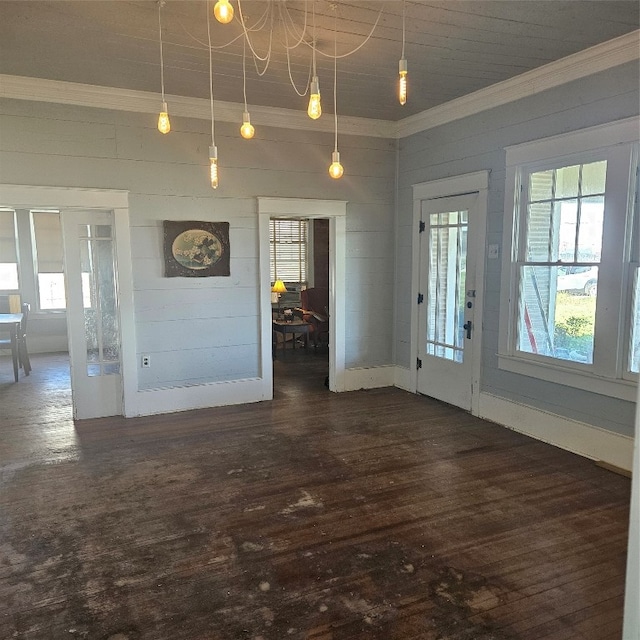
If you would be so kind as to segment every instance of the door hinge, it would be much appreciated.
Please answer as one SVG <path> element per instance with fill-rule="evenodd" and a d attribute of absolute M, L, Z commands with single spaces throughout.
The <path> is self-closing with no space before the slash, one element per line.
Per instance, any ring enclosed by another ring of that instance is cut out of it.
<path fill-rule="evenodd" d="M 416 364 L 416 368 L 419 369 L 423 368 L 422 367 L 422 360 L 419 358 L 417 358 Z"/>
<path fill-rule="evenodd" d="M 423 220 L 419 221 L 419 233 L 420 233 L 424 232 L 426 228 L 426 224 L 425 221 L 421 221 Z"/>
<path fill-rule="evenodd" d="M 417 297 L 417 304 L 422 304 L 424 301 L 424 295 L 421 293 L 419 293 Z"/>

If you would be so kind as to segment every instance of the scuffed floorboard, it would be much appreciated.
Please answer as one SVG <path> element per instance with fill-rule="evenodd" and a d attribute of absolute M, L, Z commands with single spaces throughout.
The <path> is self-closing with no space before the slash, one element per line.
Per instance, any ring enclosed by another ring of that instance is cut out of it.
<path fill-rule="evenodd" d="M 323 386 L 326 364 L 315 352 L 278 355 L 276 399 L 272 402 L 128 420 L 113 418 L 72 425 L 59 358 L 33 357 L 34 373 L 16 385 L 0 379 L 1 403 L 0 638 L 94 640 L 410 640 L 603 640 L 620 638 L 630 481 L 580 458 L 473 417 L 450 406 L 392 388 L 333 395 Z"/>

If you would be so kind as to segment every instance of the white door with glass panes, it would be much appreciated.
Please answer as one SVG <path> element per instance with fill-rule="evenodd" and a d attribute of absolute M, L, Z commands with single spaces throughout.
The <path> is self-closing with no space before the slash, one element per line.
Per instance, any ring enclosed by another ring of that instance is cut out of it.
<path fill-rule="evenodd" d="M 74 414 L 75 419 L 93 418 L 122 414 L 123 400 L 120 321 L 117 288 L 117 264 L 115 246 L 115 226 L 112 211 L 61 211 L 64 244 L 66 300 Z"/>
<path fill-rule="evenodd" d="M 476 329 L 474 315 L 476 300 L 475 266 L 478 249 L 474 242 L 474 231 L 478 221 L 474 216 L 480 196 L 475 193 L 421 201 L 420 268 L 418 306 L 418 392 L 444 401 L 468 410 L 472 408 L 472 346 Z"/>

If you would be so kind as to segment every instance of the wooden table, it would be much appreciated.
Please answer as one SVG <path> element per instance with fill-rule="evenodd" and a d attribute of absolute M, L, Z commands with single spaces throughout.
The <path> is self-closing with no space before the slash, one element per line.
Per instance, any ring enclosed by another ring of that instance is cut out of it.
<path fill-rule="evenodd" d="M 23 317 L 23 313 L 14 313 L 6 314 L 0 314 L 0 331 L 7 330 L 10 332 L 11 345 L 11 349 L 15 381 L 18 382 L 18 336 L 19 330 Z"/>
<path fill-rule="evenodd" d="M 291 334 L 294 336 L 293 343 L 294 350 L 296 346 L 295 334 L 303 334 L 305 342 L 305 349 L 308 348 L 308 336 L 311 324 L 298 319 L 290 321 L 278 320 L 273 320 L 273 332 L 283 334 L 283 351 L 286 346 L 286 335 Z M 274 356 L 277 345 L 277 341 L 274 340 Z"/>

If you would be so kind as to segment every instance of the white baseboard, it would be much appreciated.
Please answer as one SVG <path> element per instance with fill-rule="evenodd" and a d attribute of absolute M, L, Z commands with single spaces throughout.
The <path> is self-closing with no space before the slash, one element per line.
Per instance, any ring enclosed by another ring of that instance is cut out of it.
<path fill-rule="evenodd" d="M 415 384 L 412 380 L 412 371 L 408 368 L 396 366 L 395 369 L 394 382 L 394 386 L 409 392 L 414 393 L 416 392 L 415 388 Z"/>
<path fill-rule="evenodd" d="M 266 388 L 264 379 L 256 378 L 181 387 L 144 390 L 136 392 L 132 403 L 127 403 L 125 407 L 125 416 L 130 417 L 158 414 L 238 404 L 258 402 L 272 398 L 272 390 Z"/>
<path fill-rule="evenodd" d="M 633 438 L 527 406 L 486 393 L 480 393 L 478 417 L 492 421 L 518 432 L 585 457 L 595 460 L 602 461 L 619 468 L 631 471 L 633 461 Z"/>
<path fill-rule="evenodd" d="M 385 365 L 383 366 L 345 369 L 344 376 L 344 391 L 348 391 L 394 386 L 395 371 L 396 367 L 392 365 Z"/>

